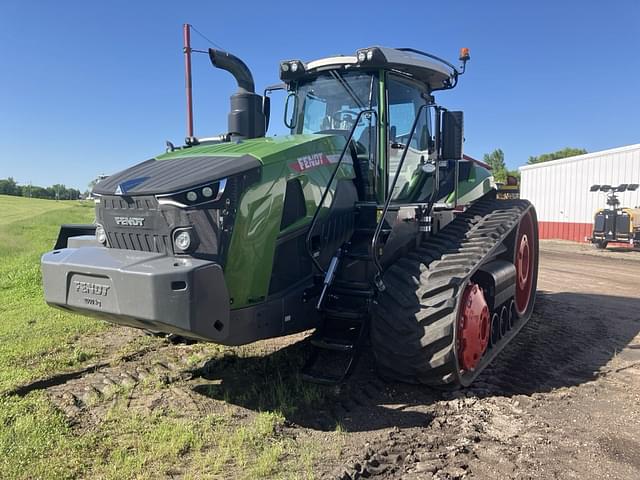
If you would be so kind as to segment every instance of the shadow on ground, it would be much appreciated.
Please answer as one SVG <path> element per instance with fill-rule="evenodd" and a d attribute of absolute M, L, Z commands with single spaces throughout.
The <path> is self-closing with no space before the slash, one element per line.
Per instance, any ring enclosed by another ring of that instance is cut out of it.
<path fill-rule="evenodd" d="M 410 405 L 400 402 L 393 385 L 385 383 L 376 375 L 372 364 L 370 351 L 365 352 L 353 376 L 344 385 L 329 387 L 307 383 L 300 379 L 299 372 L 311 348 L 307 339 L 264 355 L 229 356 L 209 360 L 197 373 L 203 381 L 194 387 L 194 391 L 203 395 L 256 411 L 271 410 L 281 411 L 289 422 L 312 429 L 328 431 L 339 429 L 350 431 L 379 430 L 394 426 L 403 427 L 427 426 L 433 417 L 429 414 L 407 410 Z M 413 399 L 421 404 L 430 404 L 437 398 L 437 394 L 428 389 L 421 389 L 413 394 Z"/>
<path fill-rule="evenodd" d="M 511 344 L 506 347 L 493 364 L 479 376 L 477 385 L 481 386 L 485 383 L 498 387 L 496 393 L 503 395 L 543 393 L 557 388 L 578 386 L 610 371 L 609 362 L 629 346 L 640 331 L 640 298 L 566 292 L 554 293 L 539 292 L 533 317 Z"/>
<path fill-rule="evenodd" d="M 354 374 L 343 386 L 325 387 L 304 383 L 298 375 L 311 346 L 305 340 L 262 355 L 233 355 L 211 360 L 196 373 L 200 378 L 194 392 L 253 410 L 280 410 L 290 422 L 309 428 L 321 430 L 369 431 L 394 427 L 411 427 L 426 426 L 433 420 L 428 410 L 416 411 L 415 407 L 426 406 L 453 394 L 424 387 L 383 381 L 376 375 L 370 351 L 366 350 Z M 575 293 L 546 293 L 540 292 L 532 319 L 469 389 L 469 393 L 482 397 L 543 393 L 557 388 L 577 386 L 594 379 L 607 371 L 610 360 L 629 345 L 640 330 L 640 299 L 602 295 L 591 295 Z"/>

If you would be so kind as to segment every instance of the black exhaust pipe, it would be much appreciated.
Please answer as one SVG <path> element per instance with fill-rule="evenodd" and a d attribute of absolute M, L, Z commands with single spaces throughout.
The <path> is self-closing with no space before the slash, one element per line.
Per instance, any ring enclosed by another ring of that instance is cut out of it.
<path fill-rule="evenodd" d="M 245 63 L 237 57 L 225 51 L 214 49 L 209 49 L 209 56 L 213 66 L 227 71 L 233 75 L 238 85 L 238 91 L 230 97 L 230 111 L 228 117 L 228 131 L 232 141 L 247 138 L 263 137 L 266 132 L 266 116 L 263 110 L 263 101 L 262 96 L 256 94 L 253 76 Z"/>

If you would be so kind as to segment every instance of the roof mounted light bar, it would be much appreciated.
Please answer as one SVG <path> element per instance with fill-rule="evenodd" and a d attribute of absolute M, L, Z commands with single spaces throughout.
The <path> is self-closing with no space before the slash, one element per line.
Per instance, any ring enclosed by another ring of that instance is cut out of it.
<path fill-rule="evenodd" d="M 282 81 L 290 81 L 300 77 L 304 75 L 306 70 L 305 64 L 299 60 L 288 60 L 280 63 L 280 77 Z"/>
<path fill-rule="evenodd" d="M 637 190 L 640 186 L 639 184 L 621 184 L 617 186 L 612 186 L 607 184 L 601 185 L 597 184 L 590 187 L 590 192 L 604 192 L 621 193 L 627 191 L 633 191 Z"/>

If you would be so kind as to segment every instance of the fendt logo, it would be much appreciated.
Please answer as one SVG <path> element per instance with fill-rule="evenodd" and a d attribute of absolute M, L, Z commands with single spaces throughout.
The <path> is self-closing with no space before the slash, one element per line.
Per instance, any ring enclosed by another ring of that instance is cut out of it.
<path fill-rule="evenodd" d="M 81 281 L 74 281 L 75 286 L 78 293 L 86 294 L 90 294 L 100 296 L 107 296 L 108 292 L 111 287 L 107 285 Z"/>
<path fill-rule="evenodd" d="M 140 227 L 144 226 L 145 217 L 123 217 L 117 216 L 113 218 L 117 225 L 124 226 L 129 226 Z"/>

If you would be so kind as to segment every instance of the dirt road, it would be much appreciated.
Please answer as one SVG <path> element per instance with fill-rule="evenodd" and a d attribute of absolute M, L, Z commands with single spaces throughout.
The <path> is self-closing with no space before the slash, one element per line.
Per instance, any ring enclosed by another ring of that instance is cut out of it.
<path fill-rule="evenodd" d="M 601 252 L 558 242 L 543 244 L 540 268 L 539 295 L 533 318 L 486 372 L 466 391 L 440 392 L 408 385 L 384 383 L 376 375 L 369 354 L 364 357 L 350 381 L 341 388 L 321 388 L 300 383 L 296 373 L 304 359 L 306 334 L 235 349 L 196 345 L 171 345 L 158 340 L 121 358 L 24 387 L 18 394 L 44 389 L 78 432 L 98 431 L 116 395 L 126 395 L 125 408 L 133 412 L 177 411 L 186 418 L 198 418 L 219 411 L 241 426 L 262 410 L 280 410 L 286 419 L 278 433 L 299 448 L 314 441 L 327 451 L 313 457 L 311 475 L 319 478 L 444 479 L 463 478 L 494 479 L 604 478 L 623 479 L 640 478 L 640 252 Z M 101 342 L 140 341 L 140 333 L 126 329 L 113 329 Z M 286 473 L 293 478 L 309 477 L 289 466 Z"/>
<path fill-rule="evenodd" d="M 609 252 L 600 252 L 560 242 L 545 242 L 542 246 L 538 300 L 534 317 L 488 371 L 467 391 L 437 398 L 429 404 L 429 399 L 401 385 L 386 406 L 415 421 L 406 428 L 387 430 L 374 448 L 373 472 L 382 468 L 381 478 L 581 478 L 640 479 L 640 252 L 620 252 L 622 259 Z M 366 466 L 366 455 L 359 457 L 360 467 Z"/>

